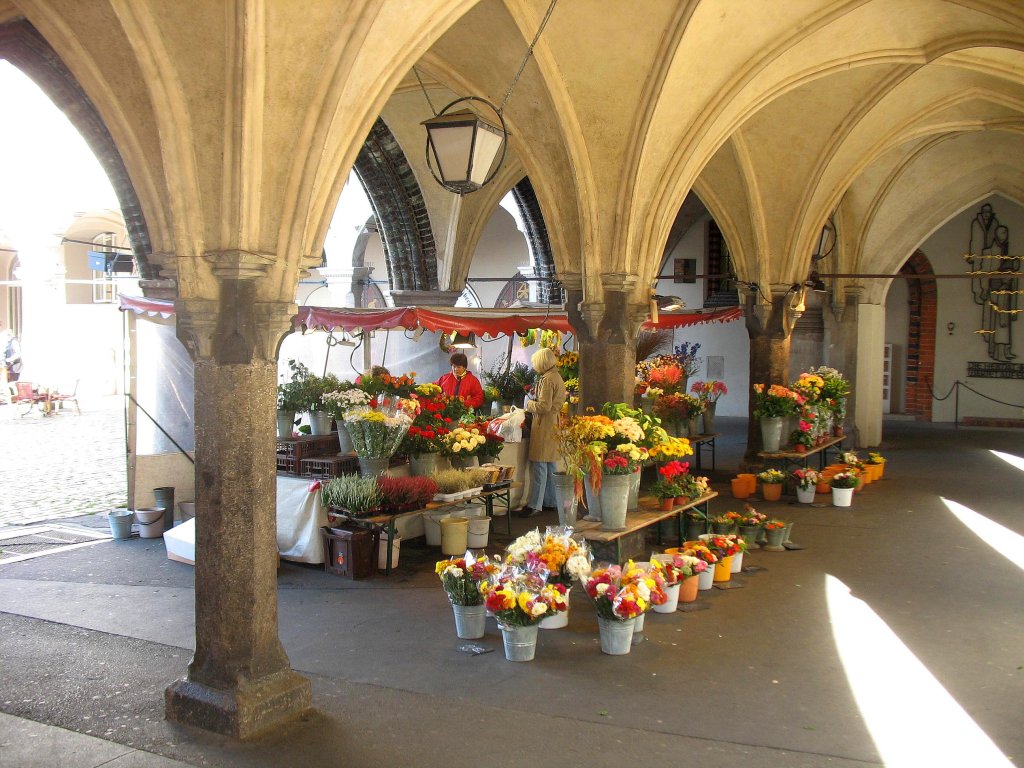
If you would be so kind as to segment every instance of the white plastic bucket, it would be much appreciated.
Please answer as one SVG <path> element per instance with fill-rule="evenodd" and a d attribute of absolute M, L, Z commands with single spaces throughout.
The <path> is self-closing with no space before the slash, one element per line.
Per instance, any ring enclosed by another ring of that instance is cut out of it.
<path fill-rule="evenodd" d="M 441 525 L 441 521 L 451 516 L 449 512 L 429 512 L 423 515 L 423 519 L 426 542 L 427 546 L 440 546 L 442 542 Z"/>
<path fill-rule="evenodd" d="M 140 538 L 158 538 L 162 537 L 164 531 L 163 524 L 165 509 L 161 507 L 153 507 L 149 508 L 142 508 L 135 510 L 135 517 L 139 525 Z"/>
<path fill-rule="evenodd" d="M 382 535 L 377 549 L 378 555 L 378 568 L 383 571 L 387 566 L 387 541 L 386 536 Z M 399 560 L 401 540 L 400 536 L 396 534 L 391 545 L 392 558 L 391 567 L 393 568 L 397 567 Z"/>
<path fill-rule="evenodd" d="M 441 553 L 451 556 L 462 556 L 468 547 L 468 534 L 469 520 L 464 517 L 449 516 L 441 521 Z"/>
<path fill-rule="evenodd" d="M 482 516 L 484 517 L 474 517 L 468 520 L 468 533 L 467 538 L 468 544 L 468 548 L 485 548 L 488 544 L 490 525 L 490 517 Z"/>

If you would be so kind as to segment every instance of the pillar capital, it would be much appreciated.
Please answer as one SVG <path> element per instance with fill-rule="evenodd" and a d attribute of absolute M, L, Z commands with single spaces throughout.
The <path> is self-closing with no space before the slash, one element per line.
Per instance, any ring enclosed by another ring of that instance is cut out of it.
<path fill-rule="evenodd" d="M 555 277 L 567 291 L 581 292 L 583 288 L 583 277 L 581 273 L 571 273 L 558 273 Z"/>
<path fill-rule="evenodd" d="M 255 286 L 252 281 L 226 280 L 222 283 L 220 300 L 198 299 L 178 299 L 175 303 L 177 318 L 177 336 L 188 350 L 194 361 L 212 359 L 221 364 L 248 364 L 256 360 L 275 361 L 281 338 L 290 330 L 297 306 L 290 302 L 262 302 L 253 300 Z"/>
<path fill-rule="evenodd" d="M 611 291 L 619 293 L 623 293 L 631 291 L 636 285 L 639 279 L 637 275 L 629 273 L 619 272 L 608 272 L 600 274 L 602 285 L 606 292 Z"/>
<path fill-rule="evenodd" d="M 246 280 L 253 280 L 266 276 L 277 260 L 276 254 L 255 252 L 237 248 L 204 252 L 203 257 L 210 265 L 214 275 L 223 279 Z"/>

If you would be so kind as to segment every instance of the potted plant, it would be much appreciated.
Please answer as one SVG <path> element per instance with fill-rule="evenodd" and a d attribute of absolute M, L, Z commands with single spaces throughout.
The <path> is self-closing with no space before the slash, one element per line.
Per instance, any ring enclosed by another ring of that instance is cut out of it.
<path fill-rule="evenodd" d="M 832 492 L 833 506 L 840 507 L 847 507 L 851 506 L 852 502 L 853 493 L 858 484 L 859 480 L 858 475 L 852 471 L 843 471 L 833 475 L 830 483 Z"/>
<path fill-rule="evenodd" d="M 763 527 L 765 532 L 766 542 L 764 549 L 768 551 L 780 551 L 784 550 L 782 543 L 784 539 L 785 530 L 787 523 L 779 519 L 770 519 L 764 523 Z"/>
<path fill-rule="evenodd" d="M 767 385 L 758 383 L 753 385 L 753 414 L 761 423 L 763 449 L 767 452 L 777 452 L 781 444 L 783 418 L 796 414 L 803 401 L 802 395 L 781 385 Z"/>
<path fill-rule="evenodd" d="M 797 428 L 790 435 L 790 440 L 796 453 L 804 453 L 809 449 L 814 447 L 815 441 L 813 433 L 813 423 L 800 418 Z"/>
<path fill-rule="evenodd" d="M 797 495 L 797 501 L 801 503 L 812 503 L 814 499 L 816 487 L 817 483 L 821 480 L 821 474 L 813 469 L 804 468 L 800 468 L 792 471 L 791 476 L 796 483 Z"/>
<path fill-rule="evenodd" d="M 412 415 L 416 406 L 414 401 L 397 398 L 384 404 L 376 405 L 362 405 L 352 408 L 345 412 L 344 423 L 352 438 L 353 448 L 359 459 L 361 470 L 364 474 L 383 474 L 387 469 L 390 457 L 394 455 L 412 422 Z"/>
<path fill-rule="evenodd" d="M 310 414 L 310 430 L 312 435 L 328 435 L 331 430 L 332 416 L 326 411 L 325 402 L 325 394 L 342 389 L 342 382 L 333 374 L 327 374 L 322 377 L 311 374 L 303 380 L 302 395 L 305 410 Z"/>
<path fill-rule="evenodd" d="M 884 475 L 884 471 L 886 460 L 880 453 L 874 452 L 869 452 L 868 457 L 865 461 L 865 465 L 873 475 L 873 480 L 880 480 Z"/>
<path fill-rule="evenodd" d="M 850 387 L 844 376 L 836 369 L 825 366 L 810 369 L 810 373 L 820 377 L 823 382 L 819 399 L 833 411 L 833 435 L 838 437 L 843 435 L 843 424 L 846 414 L 846 399 L 850 392 Z"/>
<path fill-rule="evenodd" d="M 693 557 L 701 561 L 705 567 L 698 570 L 698 590 L 704 590 L 711 589 L 713 585 L 714 567 L 718 561 L 718 556 L 708 548 L 703 541 L 688 541 L 685 546 L 682 553 L 683 555 Z"/>
<path fill-rule="evenodd" d="M 351 474 L 346 474 L 331 479 L 321 485 L 321 498 L 323 504 L 339 514 L 356 518 L 368 517 L 379 513 L 383 503 L 383 496 L 375 478 Z"/>
<path fill-rule="evenodd" d="M 449 599 L 455 616 L 457 636 L 462 639 L 475 639 L 484 637 L 486 614 L 482 587 L 498 570 L 498 566 L 486 558 L 450 558 L 436 563 L 435 570 Z"/>
<path fill-rule="evenodd" d="M 714 420 L 717 402 L 720 397 L 728 392 L 727 386 L 724 382 L 716 380 L 695 381 L 689 390 L 703 402 L 702 414 L 703 418 L 703 434 L 714 434 Z"/>
<path fill-rule="evenodd" d="M 705 546 L 717 557 L 713 582 L 725 582 L 731 579 L 733 556 L 741 552 L 740 540 L 734 535 L 713 535 L 705 539 Z"/>
<path fill-rule="evenodd" d="M 732 511 L 728 511 L 723 514 L 711 517 L 712 532 L 715 534 L 724 535 L 735 533 L 739 521 L 741 517 L 738 513 Z"/>
<path fill-rule="evenodd" d="M 762 531 L 763 525 L 767 520 L 767 516 L 758 512 L 752 507 L 748 503 L 738 522 L 738 533 L 743 540 L 750 546 L 755 545 Z"/>
<path fill-rule="evenodd" d="M 433 478 L 424 476 L 394 477 L 383 475 L 376 478 L 376 482 L 382 493 L 385 508 L 392 513 L 400 513 L 422 508 L 436 495 L 438 486 Z"/>
<path fill-rule="evenodd" d="M 307 379 L 311 373 L 307 367 L 293 359 L 289 359 L 290 379 L 277 387 L 277 438 L 291 438 L 296 421 L 295 414 L 307 408 L 304 395 Z"/>
<path fill-rule="evenodd" d="M 776 501 L 781 498 L 782 486 L 785 480 L 785 476 L 780 470 L 774 469 L 769 469 L 758 473 L 757 477 L 762 484 L 762 495 L 765 500 L 770 501 Z"/>
<path fill-rule="evenodd" d="M 456 426 L 447 434 L 442 437 L 442 452 L 449 457 L 453 468 L 465 468 L 474 463 L 481 448 L 486 442 L 486 438 L 479 426 Z"/>
<path fill-rule="evenodd" d="M 368 406 L 371 400 L 370 396 L 350 382 L 340 382 L 340 388 L 324 393 L 322 400 L 323 410 L 336 421 L 338 428 L 339 448 L 341 453 L 350 454 L 354 452 L 354 447 L 350 433 L 344 423 L 344 418 L 347 413 L 358 406 Z"/>

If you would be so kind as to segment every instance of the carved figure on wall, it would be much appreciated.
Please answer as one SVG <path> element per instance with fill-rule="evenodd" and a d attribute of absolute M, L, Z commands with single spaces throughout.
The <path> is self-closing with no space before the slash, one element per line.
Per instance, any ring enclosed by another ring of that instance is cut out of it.
<path fill-rule="evenodd" d="M 972 278 L 972 291 L 975 302 L 981 306 L 981 327 L 979 331 L 985 337 L 989 358 L 1004 362 L 1012 360 L 1017 356 L 1013 353 L 1012 329 L 1019 313 L 1019 280 L 1015 275 L 1000 276 L 999 272 L 1012 273 L 1019 271 L 1022 262 L 1019 257 L 1009 257 L 1009 229 L 1000 223 L 991 205 L 983 204 L 972 221 L 967 259 L 973 272 L 979 273 Z"/>

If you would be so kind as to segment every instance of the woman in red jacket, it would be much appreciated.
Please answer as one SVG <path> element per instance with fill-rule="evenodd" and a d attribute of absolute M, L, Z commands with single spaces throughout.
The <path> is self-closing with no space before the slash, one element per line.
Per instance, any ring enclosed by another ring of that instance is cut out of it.
<path fill-rule="evenodd" d="M 436 383 L 440 386 L 445 395 L 450 397 L 457 396 L 461 397 L 468 407 L 475 409 L 482 407 L 484 400 L 483 388 L 478 378 L 467 369 L 468 361 L 467 356 L 459 351 L 450 356 L 451 373 L 444 374 Z"/>

